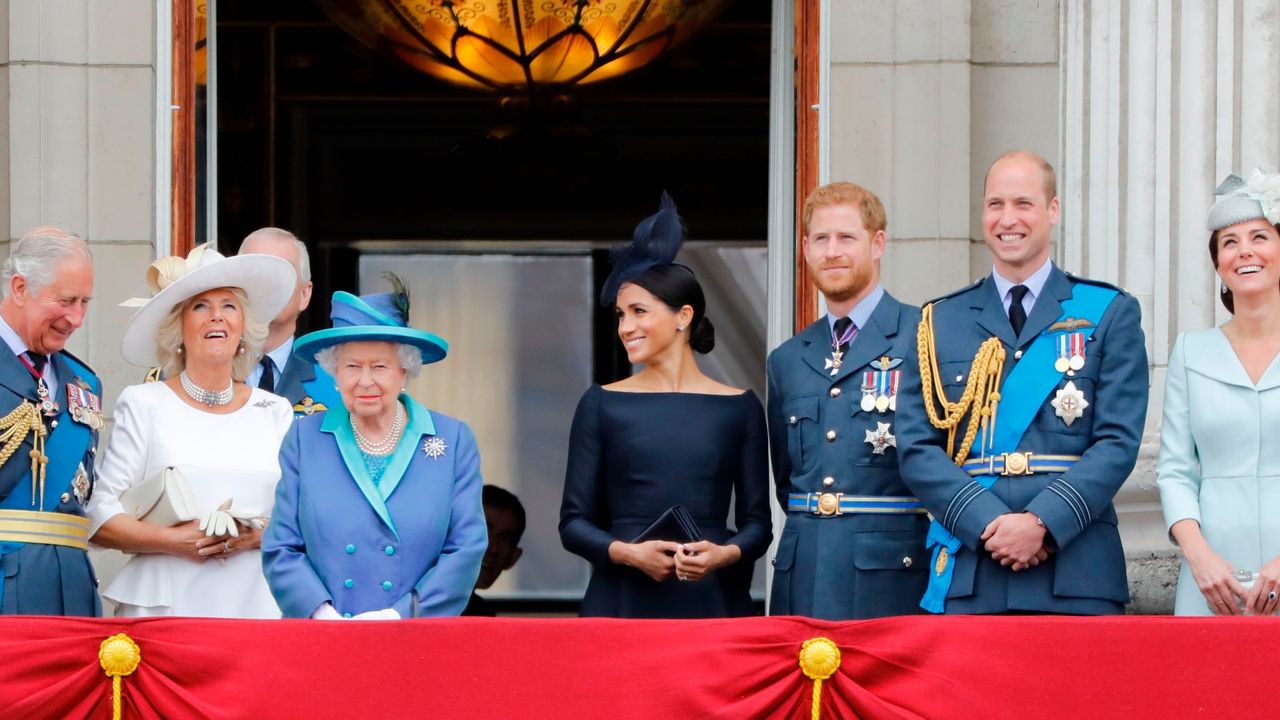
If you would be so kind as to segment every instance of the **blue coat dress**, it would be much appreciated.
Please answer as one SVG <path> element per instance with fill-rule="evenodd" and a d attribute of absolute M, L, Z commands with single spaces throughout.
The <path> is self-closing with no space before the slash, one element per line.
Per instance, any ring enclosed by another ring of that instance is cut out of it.
<path fill-rule="evenodd" d="M 880 364 L 892 366 L 888 373 L 900 373 L 914 340 L 919 311 L 885 293 L 851 344 L 834 376 L 826 362 L 833 354 L 830 324 L 825 316 L 774 350 L 768 360 L 768 415 L 771 458 L 779 503 L 787 511 L 791 495 L 835 493 L 858 499 L 876 511 L 824 516 L 803 508 L 789 511 L 775 558 L 770 610 L 773 615 L 794 614 L 834 620 L 917 613 L 925 585 L 927 558 L 924 543 L 928 523 L 921 511 L 901 508 L 902 503 L 874 503 L 879 500 L 910 500 L 911 493 L 899 478 L 896 446 L 874 441 L 879 430 L 887 425 L 890 437 L 897 429 L 897 413 L 890 408 L 863 410 L 863 385 Z"/>
<path fill-rule="evenodd" d="M 1221 329 L 1214 328 L 1180 335 L 1170 357 L 1163 402 L 1164 410 L 1157 480 L 1167 526 L 1184 519 L 1197 520 L 1210 547 L 1236 569 L 1256 572 L 1280 553 L 1280 413 L 1280 360 L 1274 360 L 1254 385 Z M 1175 613 L 1182 615 L 1210 615 L 1210 610 L 1184 560 L 1179 575 Z"/>
<path fill-rule="evenodd" d="M 19 448 L 0 469 L 0 509 L 60 513 L 82 517 L 93 486 L 98 430 L 72 417 L 68 385 L 74 385 L 98 397 L 101 410 L 101 383 L 91 370 L 65 351 L 51 355 L 59 386 L 49 390 L 59 405 L 59 415 L 49 423 L 50 434 L 46 437 L 45 454 L 49 457 L 43 499 L 32 504 L 31 465 L 29 454 L 32 448 L 30 433 L 22 440 Z M 55 544 L 0 542 L 0 569 L 4 578 L 0 591 L 0 614 L 25 614 L 95 616 L 102 614 L 96 579 L 85 550 Z M 0 417 L 10 414 L 21 402 L 38 402 L 36 381 L 16 355 L 0 342 Z"/>
<path fill-rule="evenodd" d="M 403 617 L 459 616 L 471 594 L 487 544 L 487 531 L 481 503 L 482 478 L 476 442 L 466 423 L 429 410 L 402 394 L 409 415 L 403 436 L 379 485 L 373 484 L 354 439 L 348 413 L 341 403 L 323 413 L 298 418 L 283 442 L 280 457 L 282 473 L 271 520 L 263 539 L 263 564 L 268 583 L 285 617 L 307 618 L 326 601 L 345 616 L 392 607 Z"/>
<path fill-rule="evenodd" d="M 932 426 L 922 403 L 917 352 L 910 353 L 898 407 L 898 450 L 903 481 L 963 544 L 951 559 L 954 574 L 946 600 L 947 613 L 1045 612 L 1071 614 L 1120 613 L 1129 598 L 1126 567 L 1112 499 L 1133 469 L 1143 431 L 1149 387 L 1147 359 L 1137 300 L 1122 291 L 1107 306 L 1086 344 L 1084 366 L 1070 376 L 1063 375 L 1044 397 L 1001 399 L 1000 413 L 1016 402 L 1032 402 L 1038 407 L 1016 450 L 1037 455 L 1082 456 L 1068 471 L 999 476 L 988 491 L 947 456 L 946 432 Z M 1042 334 L 1051 334 L 1077 284 L 1101 284 L 1070 276 L 1054 266 L 1017 339 L 991 276 L 933 304 L 937 365 L 950 402 L 960 399 L 978 345 L 993 336 L 999 338 L 1007 352 L 1003 376 L 1007 378 L 1028 346 Z M 979 538 L 989 523 L 1002 513 L 1032 511 L 1047 525 L 1048 561 L 1017 573 L 993 560 Z M 1081 416 L 1068 425 L 1051 403 L 1072 382 L 1088 404 Z"/>

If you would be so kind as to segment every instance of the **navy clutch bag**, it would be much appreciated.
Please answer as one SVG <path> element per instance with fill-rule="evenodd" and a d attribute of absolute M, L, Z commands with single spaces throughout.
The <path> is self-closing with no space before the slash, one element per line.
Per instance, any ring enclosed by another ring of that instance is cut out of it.
<path fill-rule="evenodd" d="M 665 511 L 631 542 L 638 543 L 654 540 L 671 541 L 681 543 L 692 543 L 703 539 L 702 533 L 686 509 L 681 505 L 675 505 Z"/>

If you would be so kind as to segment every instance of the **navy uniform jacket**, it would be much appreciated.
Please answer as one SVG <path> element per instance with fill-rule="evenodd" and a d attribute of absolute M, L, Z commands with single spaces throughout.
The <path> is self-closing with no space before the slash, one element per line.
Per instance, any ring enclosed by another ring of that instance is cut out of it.
<path fill-rule="evenodd" d="M 931 426 L 922 402 L 917 353 L 912 350 L 899 405 L 899 455 L 903 480 L 964 546 L 954 555 L 954 577 L 946 600 L 947 613 L 993 613 L 1016 611 L 1086 614 L 1120 613 L 1129 598 L 1125 562 L 1112 499 L 1135 466 L 1147 408 L 1148 368 L 1138 302 L 1122 290 L 1111 302 L 1086 345 L 1086 364 L 1071 377 L 1063 376 L 1046 397 L 1033 400 L 1040 406 L 1017 450 L 1042 455 L 1080 455 L 1084 458 L 1067 472 L 998 477 L 991 490 L 984 490 L 946 456 L 946 433 Z M 1070 298 L 1076 283 L 1101 284 L 1069 276 L 1055 266 L 1016 340 L 991 276 L 935 303 L 933 313 L 938 368 L 950 402 L 959 399 L 978 345 L 992 336 L 1000 338 L 1006 350 L 1005 377 L 1019 361 L 1017 353 L 1061 318 L 1061 303 Z M 993 560 L 979 539 L 987 524 L 1003 513 L 1033 511 L 1048 527 L 1049 561 L 1016 573 Z M 1049 403 L 1071 381 L 1089 403 L 1082 416 L 1068 426 Z"/>
<path fill-rule="evenodd" d="M 860 404 L 864 373 L 883 357 L 903 360 L 913 344 L 920 312 L 885 293 L 852 343 L 836 376 L 823 366 L 832 353 L 831 326 L 825 316 L 774 350 L 768 358 L 768 420 L 772 466 L 780 504 L 786 511 L 789 493 L 838 492 L 853 496 L 900 497 L 912 495 L 899 479 L 896 448 L 888 447 L 879 455 L 865 437 L 885 422 L 897 433 L 896 412 L 864 411 Z M 833 620 L 916 613 L 925 586 L 927 558 L 924 545 L 928 521 L 921 513 L 818 515 L 808 512 L 788 512 L 775 560 L 770 614 L 793 614 Z M 824 486 L 824 478 L 833 478 L 831 486 Z M 835 431 L 834 440 L 828 441 L 828 431 Z M 905 370 L 905 360 L 893 369 Z"/>
<path fill-rule="evenodd" d="M 0 542 L 0 567 L 3 571 L 3 590 L 0 596 L 0 614 L 27 614 L 95 616 L 102 614 L 96 578 L 84 550 L 56 545 Z M 92 491 L 98 432 L 73 420 L 68 399 L 67 383 L 82 384 L 101 399 L 101 382 L 85 365 L 65 352 L 52 355 L 59 387 L 50 389 L 59 405 L 60 414 L 48 424 L 51 433 L 46 437 L 45 453 L 50 456 L 43 511 L 84 516 L 83 507 Z M 0 469 L 0 507 L 16 510 L 40 510 L 39 500 L 34 508 L 31 503 L 31 435 L 27 434 L 20 447 Z M 38 402 L 36 382 L 21 360 L 0 342 L 0 417 L 7 415 L 21 402 Z M 56 465 L 66 466 L 67 462 L 55 463 L 54 454 L 70 459 L 69 472 L 52 473 Z M 79 488 L 73 487 L 73 479 L 82 470 Z"/>

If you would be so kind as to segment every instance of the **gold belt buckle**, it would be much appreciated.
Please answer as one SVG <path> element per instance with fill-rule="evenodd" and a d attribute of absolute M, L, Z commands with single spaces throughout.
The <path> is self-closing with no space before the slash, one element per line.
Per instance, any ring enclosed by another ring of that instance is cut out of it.
<path fill-rule="evenodd" d="M 1001 474 L 1006 476 L 1015 475 L 1028 475 L 1033 474 L 1030 465 L 1030 459 L 1033 453 L 1031 452 L 1013 452 L 1003 454 L 1003 469 Z"/>
<path fill-rule="evenodd" d="M 844 493 L 823 493 L 818 496 L 817 506 L 813 512 L 818 515 L 823 516 L 839 515 L 842 514 L 840 508 L 840 499 Z"/>

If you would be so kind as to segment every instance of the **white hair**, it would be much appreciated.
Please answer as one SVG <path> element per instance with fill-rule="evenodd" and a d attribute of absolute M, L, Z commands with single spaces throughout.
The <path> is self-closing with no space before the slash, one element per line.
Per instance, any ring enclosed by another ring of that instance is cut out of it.
<path fill-rule="evenodd" d="M 274 227 L 264 227 L 252 232 L 244 238 L 238 252 L 243 254 L 245 245 L 252 239 L 261 238 L 293 242 L 297 251 L 297 262 L 295 267 L 300 279 L 300 283 L 304 284 L 311 281 L 311 271 L 307 246 L 290 231 Z"/>
<path fill-rule="evenodd" d="M 396 343 L 396 352 L 401 366 L 406 372 L 407 379 L 412 380 L 420 374 L 423 364 L 421 351 L 414 346 L 402 343 Z M 342 343 L 322 349 L 315 354 L 315 362 L 332 377 L 336 378 L 337 362 L 336 351 L 346 343 Z"/>
<path fill-rule="evenodd" d="M 57 266 L 62 262 L 75 257 L 82 258 L 92 263 L 92 255 L 86 242 L 71 231 L 55 226 L 39 226 L 27 232 L 12 245 L 10 254 L 3 266 L 3 295 L 7 298 L 11 293 L 12 280 L 14 276 L 22 276 L 33 293 L 55 282 Z"/>

